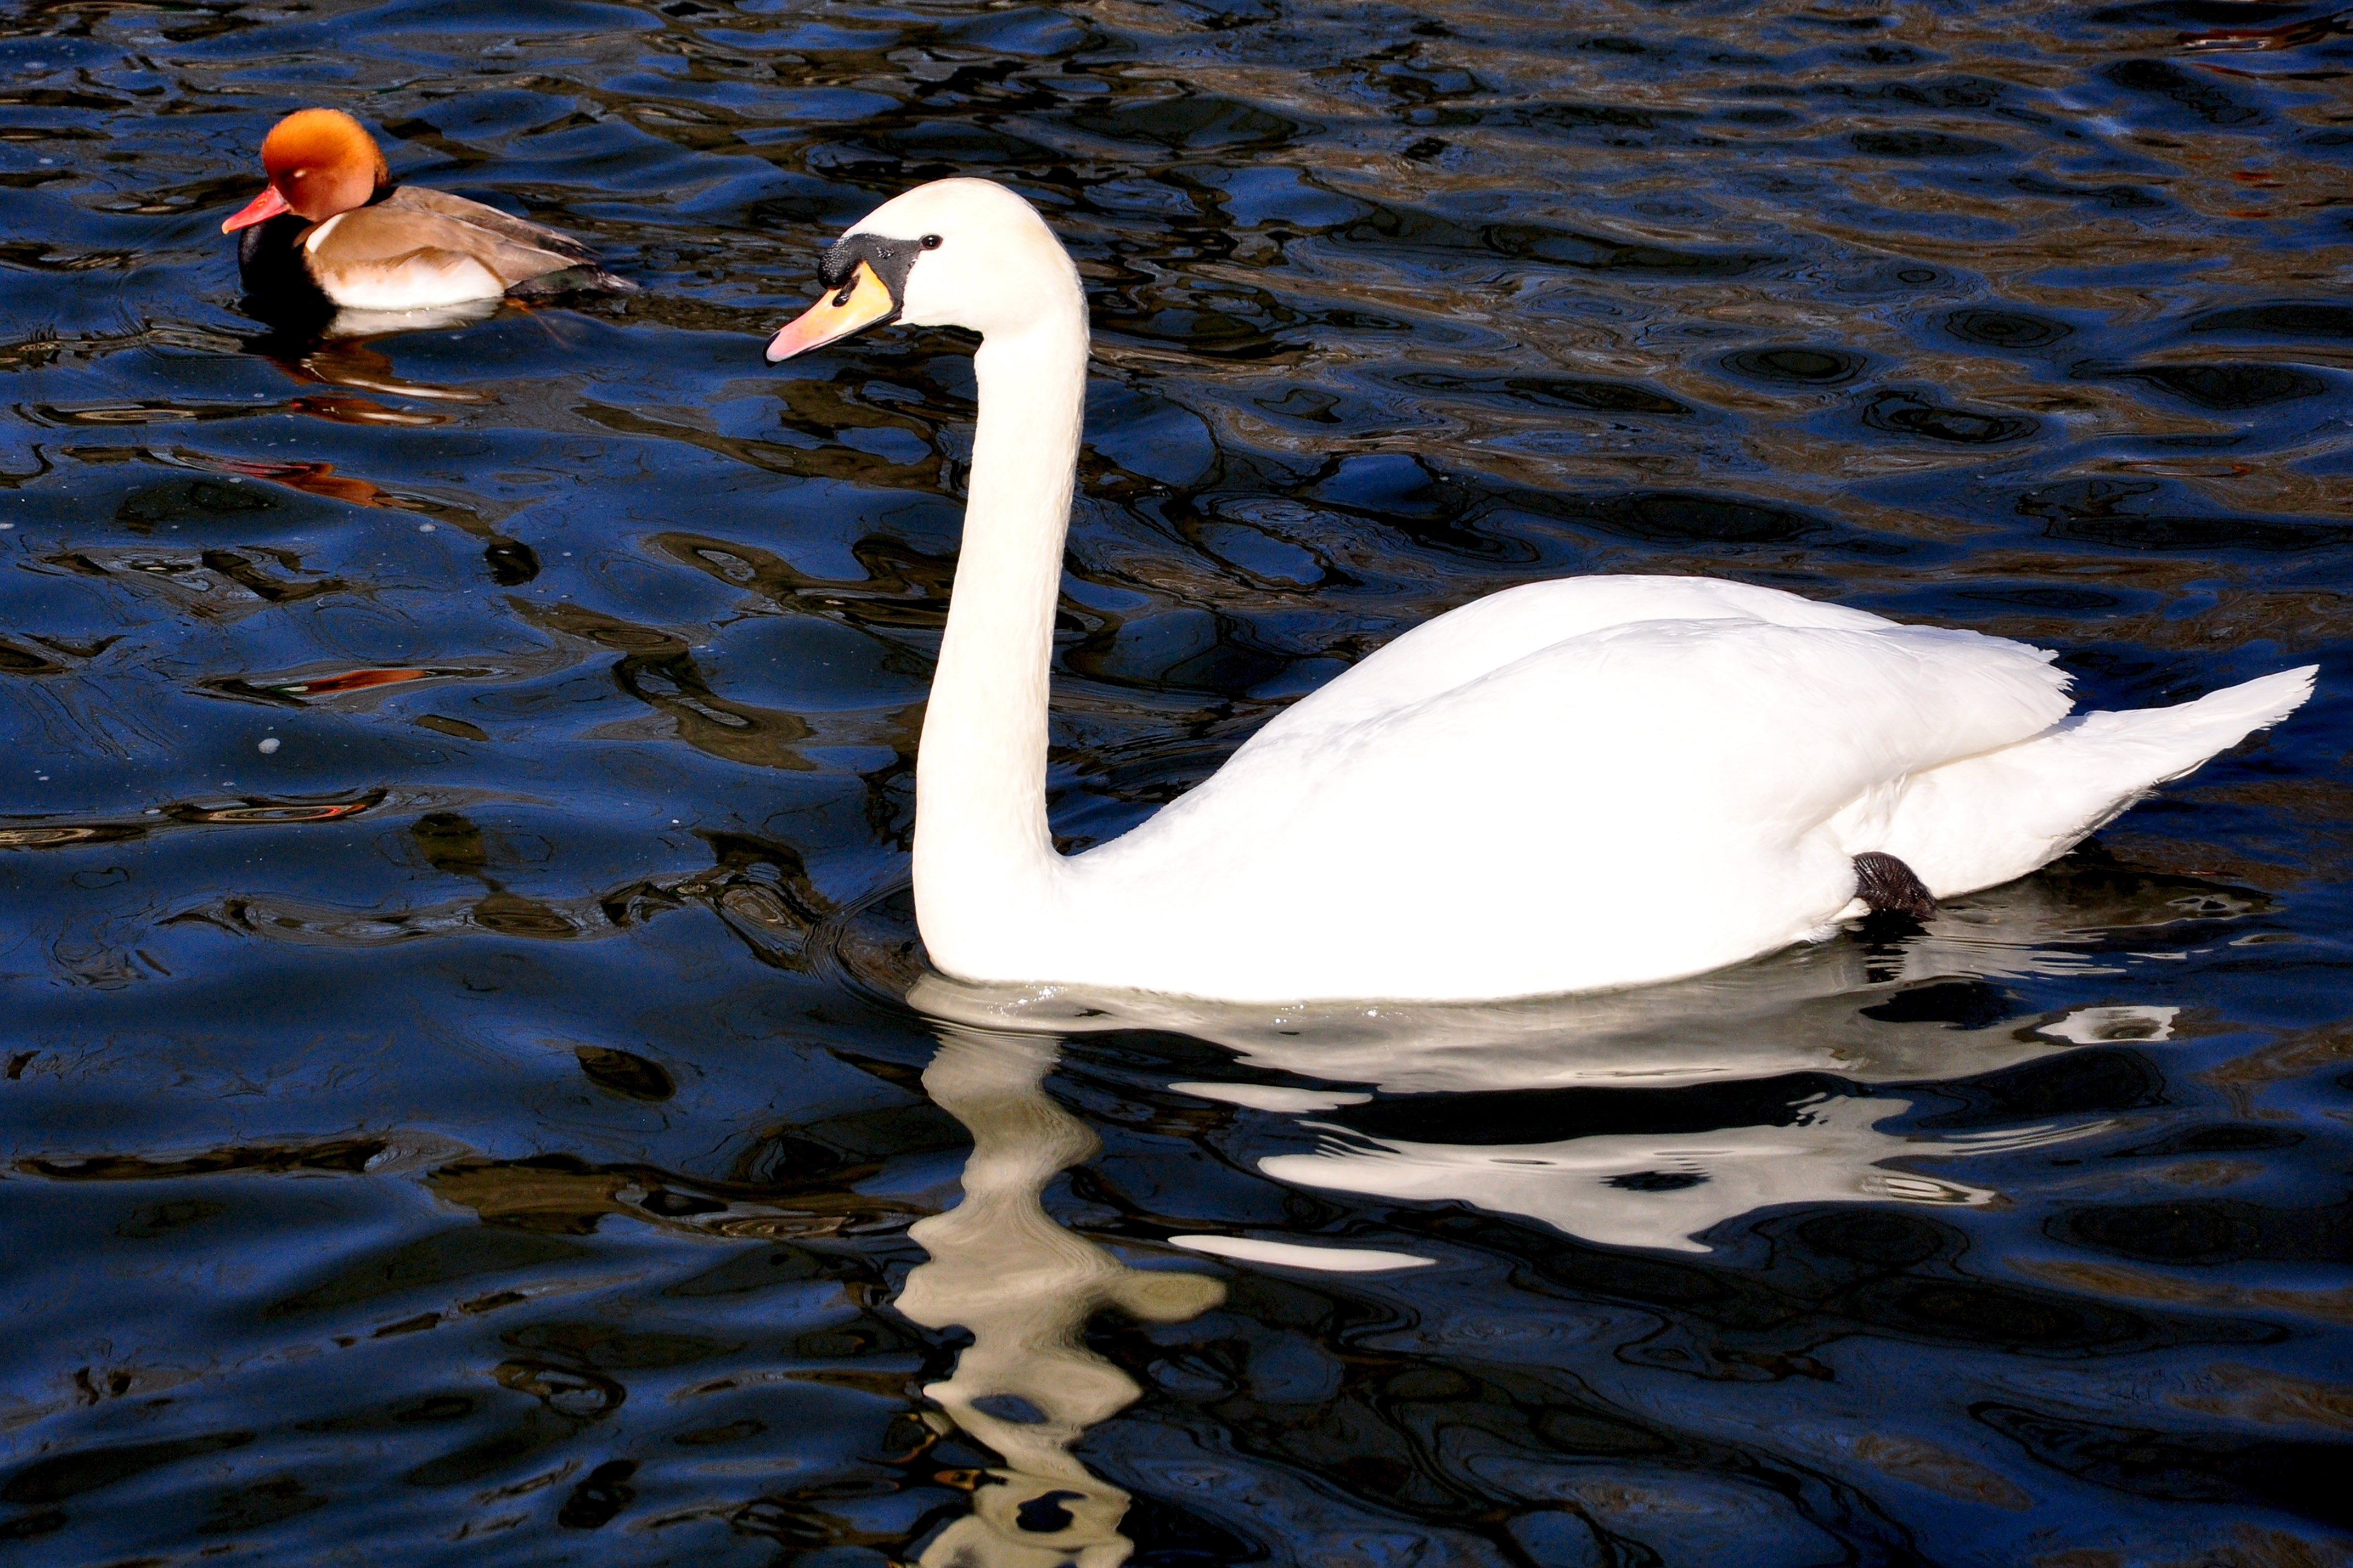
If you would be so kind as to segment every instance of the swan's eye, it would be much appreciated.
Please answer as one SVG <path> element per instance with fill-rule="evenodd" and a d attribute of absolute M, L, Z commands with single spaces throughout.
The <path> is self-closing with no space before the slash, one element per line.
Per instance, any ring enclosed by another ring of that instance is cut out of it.
<path fill-rule="evenodd" d="M 922 237 L 920 242 L 922 247 L 927 250 L 939 248 L 943 242 L 942 237 L 936 234 L 929 234 Z"/>

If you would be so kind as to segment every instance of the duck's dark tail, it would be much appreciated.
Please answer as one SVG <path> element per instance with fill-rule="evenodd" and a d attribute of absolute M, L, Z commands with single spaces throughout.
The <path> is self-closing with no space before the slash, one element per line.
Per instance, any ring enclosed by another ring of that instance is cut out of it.
<path fill-rule="evenodd" d="M 593 264 L 586 263 L 522 280 L 505 290 L 510 298 L 529 300 L 547 300 L 567 294 L 589 292 L 624 294 L 640 291 L 639 284 L 608 272 Z"/>

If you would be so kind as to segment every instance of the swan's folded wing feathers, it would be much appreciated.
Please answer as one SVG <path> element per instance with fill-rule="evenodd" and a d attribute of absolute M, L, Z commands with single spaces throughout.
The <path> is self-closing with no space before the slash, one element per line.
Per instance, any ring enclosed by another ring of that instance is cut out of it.
<path fill-rule="evenodd" d="M 1433 704 L 1460 700 L 1469 708 L 1544 706 L 1561 734 L 1603 743 L 1587 765 L 1606 769 L 1612 739 L 1620 748 L 1638 739 L 1653 772 L 1692 767 L 1713 773 L 1704 794 L 1756 803 L 1733 818 L 1762 812 L 1801 827 L 1820 821 L 1871 786 L 2038 735 L 2067 714 L 2069 677 L 2052 665 L 2051 652 L 1968 631 L 1894 626 L 1867 630 L 1724 621 L 1642 623 L 1618 627 L 1541 651 Z M 1490 681 L 1498 688 L 1492 699 L 1474 691 Z"/>
<path fill-rule="evenodd" d="M 1312 867 L 1325 879 L 1369 846 L 1424 867 L 1452 861 L 1493 866 L 1501 825 L 1510 824 L 1512 873 L 1539 879 L 1599 859 L 1769 858 L 1876 784 L 2040 734 L 2068 711 L 2067 678 L 2042 650 L 1969 632 L 1894 626 L 1868 630 L 1708 620 L 1638 623 L 1568 639 L 1449 690 L 1340 726 L 1262 730 L 1209 780 L 1129 834 L 1082 858 L 1174 871 L 1187 863 L 1262 864 L 1279 882 L 1285 866 Z"/>
<path fill-rule="evenodd" d="M 1784 626 L 1853 630 L 1887 629 L 1897 625 L 1876 615 L 1777 590 L 1711 578 L 1637 574 L 1542 580 L 1486 595 L 1408 631 L 1270 722 L 1270 730 L 1331 729 L 1421 701 L 1570 639 L 1636 623 L 1737 620 Z"/>

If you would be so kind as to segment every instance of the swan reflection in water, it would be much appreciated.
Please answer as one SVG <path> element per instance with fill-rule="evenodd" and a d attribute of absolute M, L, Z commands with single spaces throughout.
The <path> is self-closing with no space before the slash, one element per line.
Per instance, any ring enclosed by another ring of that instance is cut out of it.
<path fill-rule="evenodd" d="M 1535 1220 L 1592 1244 L 1696 1252 L 1710 1227 L 1770 1205 L 1867 1202 L 1981 1205 L 1999 1196 L 1994 1187 L 1905 1167 L 2071 1141 L 2113 1126 L 2100 1118 L 1941 1137 L 1881 1131 L 1911 1100 L 1831 1092 L 1820 1078 L 1862 1085 L 1969 1078 L 2088 1045 L 2168 1039 L 2178 1008 L 2113 1003 L 1981 1021 L 1898 1000 L 1996 979 L 2119 974 L 2100 931 L 2249 912 L 2234 890 L 2144 883 L 2089 899 L 2030 882 L 1947 910 L 1929 932 L 1889 946 L 1842 939 L 1672 985 L 1501 1005 L 1250 1007 L 1149 995 L 974 985 L 924 973 L 906 994 L 944 1040 L 923 1084 L 974 1135 L 961 1205 L 913 1227 L 932 1259 L 911 1275 L 898 1307 L 920 1324 L 974 1334 L 952 1377 L 925 1390 L 963 1429 L 1005 1459 L 976 1490 L 975 1510 L 933 1540 L 919 1560 L 932 1568 L 1118 1564 L 1132 1549 L 1118 1529 L 1130 1498 L 1088 1473 L 1069 1450 L 1084 1429 L 1134 1403 L 1137 1385 L 1079 1342 L 1089 1317 L 1109 1307 L 1154 1322 L 1185 1321 L 1222 1300 L 1221 1285 L 1201 1275 L 1134 1269 L 1052 1222 L 1039 1202 L 1046 1183 L 1101 1145 L 1040 1087 L 1069 1034 L 1141 1029 L 1177 1031 L 1229 1048 L 1243 1066 L 1317 1080 L 1314 1089 L 1251 1081 L 1170 1083 L 1168 1089 L 1261 1112 L 1294 1115 L 1322 1140 L 1314 1152 L 1261 1156 L 1258 1169 L 1282 1184 L 1419 1202 L 1452 1201 Z M 1589 1097 L 1581 1137 L 1468 1143 L 1371 1133 L 1318 1120 L 1356 1106 L 1418 1110 L 1496 1091 L 1573 1091 Z M 1170 1238 L 1244 1266 L 1400 1268 L 1427 1259 L 1221 1235 Z"/>
<path fill-rule="evenodd" d="M 1129 1377 L 1080 1342 L 1089 1318 L 1108 1308 L 1153 1322 L 1183 1322 L 1222 1301 L 1223 1285 L 1198 1273 L 1135 1269 L 1050 1219 L 1040 1204 L 1044 1186 L 1058 1172 L 1091 1157 L 1101 1145 L 1092 1131 L 1043 1094 L 1040 1083 L 1057 1058 L 1055 1039 L 948 1026 L 923 1083 L 934 1100 L 974 1136 L 959 1206 L 915 1224 L 910 1234 L 931 1256 L 911 1274 L 896 1305 L 908 1319 L 937 1330 L 959 1325 L 974 1336 L 949 1378 L 924 1390 L 963 1429 L 1005 1460 L 978 1479 L 973 1513 L 951 1523 L 919 1556 L 925 1568 L 1113 1568 L 1134 1550 L 1118 1530 L 1130 1496 L 1095 1478 L 1068 1450 L 1085 1429 L 1132 1404 L 1142 1392 Z"/>
<path fill-rule="evenodd" d="M 1825 1097 L 1794 1106 L 1786 1124 L 1728 1128 L 1706 1132 L 1596 1135 L 1553 1142 L 1468 1147 L 1387 1139 L 1332 1139 L 1314 1153 L 1271 1156 L 1260 1163 L 1268 1176 L 1294 1184 L 1407 1200 L 1466 1202 L 1490 1212 L 1530 1216 L 1586 1241 L 1610 1246 L 1706 1252 L 1698 1237 L 1724 1221 L 1771 1205 L 1867 1201 L 1984 1205 L 1999 1195 L 1989 1188 L 1887 1166 L 1896 1157 L 1954 1157 L 2023 1149 L 2089 1135 L 2109 1122 L 2034 1127 L 1975 1138 L 1915 1140 L 1880 1131 L 1873 1124 L 1910 1110 L 1908 1100 Z"/>
<path fill-rule="evenodd" d="M 1715 1090 L 1708 1104 L 1651 1117 L 1663 1096 L 1609 1095 L 1610 1128 L 1580 1136 L 1472 1142 L 1370 1133 L 1312 1120 L 1317 1150 L 1261 1157 L 1259 1169 L 1283 1184 L 1422 1202 L 1450 1200 L 1535 1219 L 1591 1243 L 1699 1252 L 1708 1228 L 1769 1205 L 1855 1202 L 1985 1205 L 1997 1195 L 1992 1187 L 1890 1164 L 1997 1153 L 2089 1136 L 2109 1121 L 2042 1123 L 1944 1139 L 1880 1130 L 1913 1107 L 1901 1096 L 1844 1096 L 1794 1074 L 1862 1084 L 1944 1080 L 1997 1071 L 2084 1045 L 2167 1039 L 2178 1008 L 2129 1004 L 2081 1006 L 2039 1017 L 1957 1016 L 1919 1001 L 1944 990 L 1967 1001 L 1990 980 L 2121 973 L 2101 946 L 2100 931 L 2246 912 L 2234 890 L 2139 880 L 2119 889 L 2062 891 L 2042 879 L 1955 904 L 1926 932 L 1896 945 L 1840 939 L 1684 982 L 1628 991 L 1490 1005 L 1239 1006 L 1159 996 L 973 985 L 926 973 L 907 998 L 931 1016 L 1002 1030 L 1171 1030 L 1228 1047 L 1245 1066 L 1316 1079 L 1343 1092 L 1248 1083 L 1171 1085 L 1184 1092 L 1268 1111 L 1327 1112 L 1384 1095 L 1385 1123 L 1412 1120 L 1420 1098 L 1505 1091 Z"/>

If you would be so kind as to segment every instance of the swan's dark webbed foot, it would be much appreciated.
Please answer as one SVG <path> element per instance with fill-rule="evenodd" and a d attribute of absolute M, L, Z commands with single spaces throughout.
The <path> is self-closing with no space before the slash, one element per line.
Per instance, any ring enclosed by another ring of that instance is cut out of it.
<path fill-rule="evenodd" d="M 1852 857 L 1857 879 L 1856 896 L 1865 900 L 1873 915 L 1897 914 L 1923 922 L 1937 912 L 1937 904 L 1924 883 L 1905 863 L 1893 856 L 1876 852 L 1868 852 Z"/>

